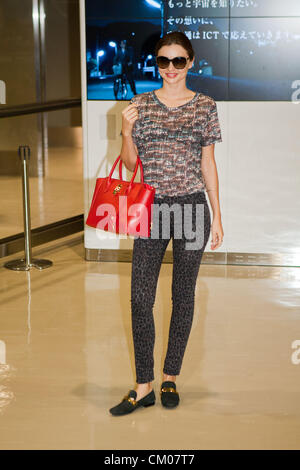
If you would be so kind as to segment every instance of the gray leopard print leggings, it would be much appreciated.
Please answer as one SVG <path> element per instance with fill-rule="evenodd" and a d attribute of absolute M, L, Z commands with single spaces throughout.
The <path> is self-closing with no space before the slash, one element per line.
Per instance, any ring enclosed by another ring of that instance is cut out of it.
<path fill-rule="evenodd" d="M 153 313 L 158 278 L 165 251 L 171 238 L 173 246 L 172 305 L 172 314 L 170 323 L 168 345 L 163 371 L 166 375 L 179 375 L 193 320 L 195 287 L 202 256 L 210 235 L 211 219 L 205 192 L 201 191 L 179 196 L 155 196 L 154 201 L 156 207 L 164 202 L 169 207 L 175 203 L 179 204 L 183 214 L 185 210 L 183 204 L 189 204 L 191 209 L 190 224 L 194 233 L 194 243 L 197 237 L 195 234 L 196 226 L 201 229 L 202 235 L 201 243 L 197 243 L 197 249 L 186 249 L 186 242 L 193 244 L 193 238 L 190 233 L 187 238 L 183 228 L 181 239 L 173 232 L 179 218 L 174 218 L 175 212 L 170 210 L 169 237 L 162 236 L 163 219 L 161 212 L 157 218 L 153 217 L 153 223 L 150 238 L 134 236 L 131 279 L 131 313 L 136 372 L 136 383 L 143 383 L 154 381 L 154 360 L 153 356 L 155 337 L 155 329 Z M 196 205 L 202 208 L 202 217 L 200 212 L 196 216 Z M 153 238 L 154 229 L 159 233 L 159 237 Z"/>

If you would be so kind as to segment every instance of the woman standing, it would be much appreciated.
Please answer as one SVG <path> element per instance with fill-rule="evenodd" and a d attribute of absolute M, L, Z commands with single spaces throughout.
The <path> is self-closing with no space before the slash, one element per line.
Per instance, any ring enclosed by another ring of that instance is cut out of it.
<path fill-rule="evenodd" d="M 139 407 L 154 405 L 156 397 L 152 388 L 154 360 L 153 356 L 155 333 L 153 310 L 159 273 L 167 245 L 172 237 L 173 253 L 172 301 L 173 306 L 169 332 L 168 347 L 163 370 L 163 381 L 160 388 L 162 406 L 173 408 L 179 404 L 179 396 L 175 381 L 180 371 L 192 324 L 194 312 L 194 298 L 197 277 L 203 253 L 211 231 L 212 235 L 211 249 L 217 249 L 223 240 L 219 194 L 218 176 L 214 156 L 214 144 L 222 140 L 216 105 L 212 98 L 199 92 L 193 92 L 186 87 L 186 76 L 194 61 L 194 52 L 190 41 L 184 33 L 176 31 L 161 37 L 155 47 L 156 62 L 163 81 L 162 88 L 134 96 L 129 104 L 122 113 L 122 138 L 121 159 L 130 171 L 134 171 L 138 154 L 142 160 L 145 182 L 155 187 L 154 206 L 169 208 L 169 235 L 161 220 L 153 220 L 150 238 L 134 237 L 131 279 L 132 332 L 134 345 L 136 372 L 136 387 L 128 392 L 119 404 L 109 410 L 114 416 L 130 413 Z M 186 234 L 187 225 L 191 225 L 193 234 L 202 231 L 202 243 L 191 242 L 190 234 Z M 178 225 L 175 211 L 171 207 L 181 208 L 184 215 Z M 208 193 L 213 213 L 212 222 L 205 194 L 205 189 Z M 190 220 L 185 215 L 186 207 L 190 207 Z M 177 229 L 184 219 L 180 237 Z M 152 238 L 154 231 L 160 236 Z M 199 220 L 200 206 L 203 210 Z"/>

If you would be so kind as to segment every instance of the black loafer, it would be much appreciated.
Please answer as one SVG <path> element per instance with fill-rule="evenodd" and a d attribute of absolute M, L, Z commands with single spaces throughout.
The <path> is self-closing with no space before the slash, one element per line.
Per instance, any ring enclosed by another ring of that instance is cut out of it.
<path fill-rule="evenodd" d="M 136 400 L 137 392 L 134 390 L 130 390 L 126 396 L 122 400 L 119 404 L 113 407 L 109 410 L 112 415 L 118 416 L 127 414 L 132 412 L 140 407 L 146 407 L 154 405 L 156 399 L 155 395 L 154 390 L 150 390 L 152 391 L 144 397 L 137 401 Z"/>
<path fill-rule="evenodd" d="M 180 399 L 178 392 L 176 390 L 176 386 L 175 382 L 169 381 L 163 381 L 161 385 L 161 402 L 164 407 L 168 408 L 172 408 L 176 407 L 179 403 Z"/>

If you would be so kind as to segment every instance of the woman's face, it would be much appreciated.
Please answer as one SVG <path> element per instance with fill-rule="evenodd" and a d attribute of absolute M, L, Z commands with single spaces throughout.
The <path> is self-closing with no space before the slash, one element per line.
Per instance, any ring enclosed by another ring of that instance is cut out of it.
<path fill-rule="evenodd" d="M 188 70 L 193 66 L 194 58 L 192 62 L 188 57 L 188 52 L 181 46 L 177 44 L 170 45 L 166 45 L 161 47 L 158 52 L 157 56 L 164 56 L 170 59 L 177 57 L 184 57 L 188 59 L 186 65 L 184 69 L 176 69 L 171 61 L 166 69 L 158 68 L 160 74 L 163 80 L 171 84 L 180 82 L 181 80 L 185 80 Z"/>

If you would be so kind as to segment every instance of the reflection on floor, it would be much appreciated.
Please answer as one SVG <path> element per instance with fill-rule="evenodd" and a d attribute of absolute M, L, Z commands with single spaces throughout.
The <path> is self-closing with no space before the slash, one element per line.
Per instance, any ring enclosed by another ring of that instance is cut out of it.
<path fill-rule="evenodd" d="M 108 412 L 135 384 L 135 375 L 130 312 L 130 281 L 131 263 L 89 262 L 84 260 L 83 234 L 77 234 L 34 249 L 33 256 L 52 260 L 54 266 L 43 271 L 16 272 L 0 267 L 1 304 L 0 308 L 0 449 L 299 449 L 300 423 L 299 395 L 300 391 L 299 268 L 289 268 L 201 265 L 197 283 L 194 320 L 181 372 L 176 381 L 181 400 L 179 407 L 173 410 L 162 409 L 159 394 L 163 362 L 166 351 L 171 308 L 171 286 L 172 264 L 162 264 L 154 309 L 156 329 L 154 389 L 157 397 L 156 406 L 141 408 L 127 416 L 113 417 Z M 3 263 L 16 255 L 1 259 Z"/>
<path fill-rule="evenodd" d="M 49 151 L 48 159 L 45 166 L 45 177 L 30 177 L 29 181 L 30 197 L 31 229 L 44 225 L 52 223 L 62 219 L 82 214 L 84 211 L 82 156 L 82 148 L 64 147 L 51 147 Z M 0 230 L 0 238 L 8 237 L 17 233 L 24 232 L 23 217 L 22 175 L 10 176 L 0 175 L 0 197 L 1 201 Z"/>

